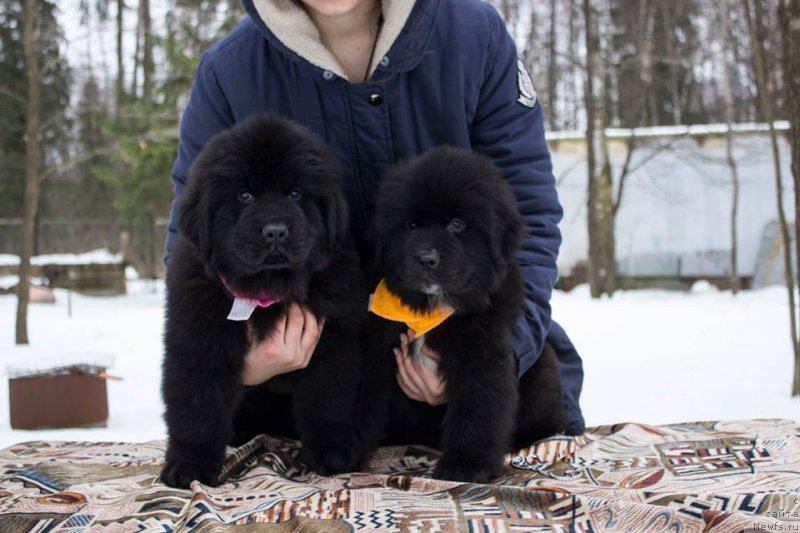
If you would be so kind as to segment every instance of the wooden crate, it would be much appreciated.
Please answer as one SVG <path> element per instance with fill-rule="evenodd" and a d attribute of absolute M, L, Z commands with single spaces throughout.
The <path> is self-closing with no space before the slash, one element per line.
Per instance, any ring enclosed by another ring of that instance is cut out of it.
<path fill-rule="evenodd" d="M 107 382 L 101 369 L 94 368 L 88 371 L 80 366 L 72 366 L 52 370 L 47 372 L 28 376 L 9 377 L 10 420 L 12 429 L 76 428 L 95 427 L 105 427 L 108 417 Z"/>

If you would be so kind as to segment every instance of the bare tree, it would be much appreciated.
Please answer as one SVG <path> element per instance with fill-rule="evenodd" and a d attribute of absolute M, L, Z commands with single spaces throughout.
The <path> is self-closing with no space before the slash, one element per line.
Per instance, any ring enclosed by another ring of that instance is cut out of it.
<path fill-rule="evenodd" d="M 26 107 L 25 160 L 25 186 L 19 271 L 18 300 L 15 335 L 17 344 L 28 344 L 27 315 L 29 300 L 29 288 L 30 264 L 35 238 L 35 225 L 39 203 L 40 192 L 39 181 L 39 169 L 41 154 L 41 126 L 40 122 L 42 74 L 39 62 L 37 38 L 38 30 L 36 23 L 36 0 L 25 0 L 23 8 L 23 44 L 27 84 Z"/>
<path fill-rule="evenodd" d="M 592 297 L 597 298 L 604 294 L 612 295 L 616 288 L 616 271 L 612 174 L 606 132 L 607 120 L 606 97 L 604 88 L 605 74 L 604 56 L 599 33 L 600 27 L 598 14 L 594 12 L 590 0 L 584 0 L 583 4 L 587 58 L 586 86 L 585 97 L 587 120 L 588 193 L 587 202 L 589 249 L 589 283 Z"/>
<path fill-rule="evenodd" d="M 138 86 L 139 82 L 138 77 L 141 64 L 142 30 L 143 22 L 142 11 L 143 5 L 141 0 L 138 5 L 137 11 L 134 48 L 133 53 L 133 64 L 132 68 L 130 92 L 131 98 L 135 99 L 138 93 Z"/>
<path fill-rule="evenodd" d="M 731 290 L 735 294 L 739 291 L 741 283 L 738 274 L 738 240 L 737 221 L 740 183 L 737 166 L 734 156 L 733 138 L 734 106 L 732 88 L 733 66 L 729 56 L 727 44 L 734 42 L 730 30 L 730 9 L 729 0 L 723 0 L 721 13 L 722 21 L 722 37 L 725 44 L 723 58 L 723 96 L 725 108 L 725 116 L 727 124 L 726 141 L 726 161 L 731 173 L 732 187 L 731 213 L 730 217 L 731 225 L 730 281 Z"/>
<path fill-rule="evenodd" d="M 130 97 L 132 101 L 140 98 L 145 104 L 153 102 L 153 90 L 155 67 L 153 51 L 155 46 L 152 30 L 152 20 L 149 0 L 139 0 L 137 9 L 135 37 L 133 53 L 133 63 L 131 71 Z M 118 48 L 118 61 L 120 61 L 121 48 Z"/>
<path fill-rule="evenodd" d="M 787 220 L 783 205 L 782 177 L 779 148 L 777 138 L 777 133 L 774 126 L 774 114 L 771 102 L 772 98 L 767 80 L 762 44 L 754 20 L 749 0 L 742 0 L 742 4 L 751 42 L 753 64 L 756 76 L 756 80 L 761 111 L 764 119 L 768 122 L 775 174 L 776 199 L 780 230 L 783 242 L 784 258 L 784 270 L 785 280 L 788 296 L 791 338 L 795 361 L 800 360 L 800 344 L 798 343 L 794 283 L 791 255 L 791 239 Z"/>
<path fill-rule="evenodd" d="M 124 0 L 117 0 L 116 23 L 116 58 L 117 74 L 115 82 L 115 115 L 118 120 L 121 116 L 121 109 L 123 104 L 124 94 L 124 81 L 125 75 L 124 56 L 123 41 L 124 19 L 124 13 L 125 5 Z"/>
<path fill-rule="evenodd" d="M 153 57 L 154 42 L 152 30 L 152 20 L 150 8 L 150 0 L 140 0 L 140 12 L 143 43 L 143 59 L 142 63 L 143 71 L 143 75 L 142 98 L 146 105 L 154 102 L 153 86 L 155 70 L 154 55 Z"/>
<path fill-rule="evenodd" d="M 550 5 L 549 33 L 548 42 L 547 76 L 548 118 L 550 131 L 557 129 L 556 105 L 557 85 L 557 37 L 556 30 L 558 0 L 551 0 Z"/>
<path fill-rule="evenodd" d="M 641 126 L 644 117 L 648 115 L 648 110 L 654 107 L 652 90 L 653 66 L 653 35 L 656 9 L 650 0 L 639 0 L 639 9 L 640 13 L 639 22 L 638 43 L 639 67 L 641 82 L 641 93 L 639 97 L 639 112 L 640 120 L 633 126 Z M 651 111 L 649 115 L 649 124 L 654 124 L 655 112 Z"/>
<path fill-rule="evenodd" d="M 779 16 L 781 27 L 784 68 L 784 82 L 787 99 L 787 111 L 791 125 L 790 132 L 791 154 L 795 201 L 795 243 L 797 254 L 797 263 L 798 286 L 800 286 L 800 116 L 800 0 L 781 0 L 779 8 Z M 792 396 L 800 396 L 800 358 L 795 350 L 794 374 L 792 392 Z"/>
<path fill-rule="evenodd" d="M 584 67 L 579 57 L 580 42 L 583 38 L 582 33 L 579 28 L 579 21 L 581 14 L 581 7 L 578 0 L 569 0 L 568 37 L 568 55 L 569 65 L 566 70 L 568 73 L 566 86 L 568 87 L 568 91 L 564 98 L 570 111 L 567 117 L 561 121 L 561 125 L 567 129 L 579 127 L 579 107 L 585 105 L 576 86 L 578 81 L 583 75 L 582 71 Z"/>

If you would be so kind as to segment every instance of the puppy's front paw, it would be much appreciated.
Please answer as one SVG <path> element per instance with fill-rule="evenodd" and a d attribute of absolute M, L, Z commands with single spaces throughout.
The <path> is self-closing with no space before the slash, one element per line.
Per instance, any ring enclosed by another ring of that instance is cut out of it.
<path fill-rule="evenodd" d="M 209 486 L 218 486 L 221 465 L 199 462 L 192 462 L 184 460 L 180 460 L 168 459 L 165 464 L 160 475 L 161 481 L 170 487 L 188 489 L 192 481 L 198 481 L 203 484 Z"/>
<path fill-rule="evenodd" d="M 327 476 L 356 471 L 360 466 L 362 455 L 360 449 L 359 440 L 353 436 L 337 440 L 331 440 L 319 445 L 304 445 L 299 458 L 313 470 L 320 475 Z"/>
<path fill-rule="evenodd" d="M 475 483 L 485 483 L 498 474 L 500 469 L 489 464 L 471 464 L 461 463 L 445 460 L 439 461 L 433 472 L 433 477 L 437 479 L 452 481 Z"/>

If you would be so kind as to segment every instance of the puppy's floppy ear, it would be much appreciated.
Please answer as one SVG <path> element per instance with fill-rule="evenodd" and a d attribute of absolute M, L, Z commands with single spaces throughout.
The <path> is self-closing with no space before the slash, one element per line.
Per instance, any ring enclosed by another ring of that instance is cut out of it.
<path fill-rule="evenodd" d="M 200 169 L 194 168 L 191 174 L 189 183 L 179 199 L 177 224 L 179 232 L 196 248 L 200 251 L 202 255 L 207 257 L 210 252 L 210 236 L 211 214 L 209 208 L 207 182 Z"/>
<path fill-rule="evenodd" d="M 514 261 L 514 256 L 520 245 L 523 234 L 524 224 L 518 209 L 515 197 L 507 188 L 506 183 L 498 183 L 502 188 L 498 187 L 500 194 L 494 199 L 492 208 L 494 219 L 494 238 L 492 242 L 492 256 L 500 271 L 505 273 L 509 261 Z"/>
<path fill-rule="evenodd" d="M 413 171 L 412 163 L 408 161 L 399 161 L 393 166 L 386 170 L 380 185 L 374 217 L 370 224 L 367 237 L 372 251 L 372 259 L 369 266 L 373 272 L 384 272 L 386 268 L 384 261 L 389 238 L 397 224 L 402 222 L 398 220 L 398 207 L 406 204 L 409 200 L 405 184 Z"/>
<path fill-rule="evenodd" d="M 298 166 L 305 169 L 309 174 L 318 176 L 320 180 L 330 182 L 334 185 L 330 193 L 320 200 L 317 204 L 321 211 L 324 218 L 327 245 L 330 251 L 335 251 L 346 236 L 349 228 L 349 220 L 348 207 L 342 191 L 343 171 L 338 162 L 328 148 L 321 144 L 321 141 L 316 140 L 307 147 L 302 155 L 296 157 L 295 161 Z"/>
<path fill-rule="evenodd" d="M 375 222 L 374 218 L 367 230 L 367 248 L 369 252 L 366 266 L 370 277 L 378 276 L 378 280 L 386 270 L 386 262 L 385 257 L 387 245 L 387 235 L 382 235 Z"/>
<path fill-rule="evenodd" d="M 323 209 L 325 217 L 328 247 L 332 251 L 336 250 L 346 235 L 349 225 L 349 216 L 346 202 L 342 193 L 338 192 L 328 197 L 323 203 Z"/>

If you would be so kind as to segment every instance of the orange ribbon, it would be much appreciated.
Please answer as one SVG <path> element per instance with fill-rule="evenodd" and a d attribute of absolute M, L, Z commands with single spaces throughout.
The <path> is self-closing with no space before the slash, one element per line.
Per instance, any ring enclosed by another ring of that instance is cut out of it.
<path fill-rule="evenodd" d="M 414 333 L 418 337 L 436 328 L 454 313 L 453 309 L 449 307 L 440 308 L 426 313 L 420 313 L 411 309 L 404 304 L 399 297 L 392 293 L 386 285 L 385 280 L 381 280 L 371 298 L 369 306 L 369 311 L 388 320 L 405 323 Z"/>

